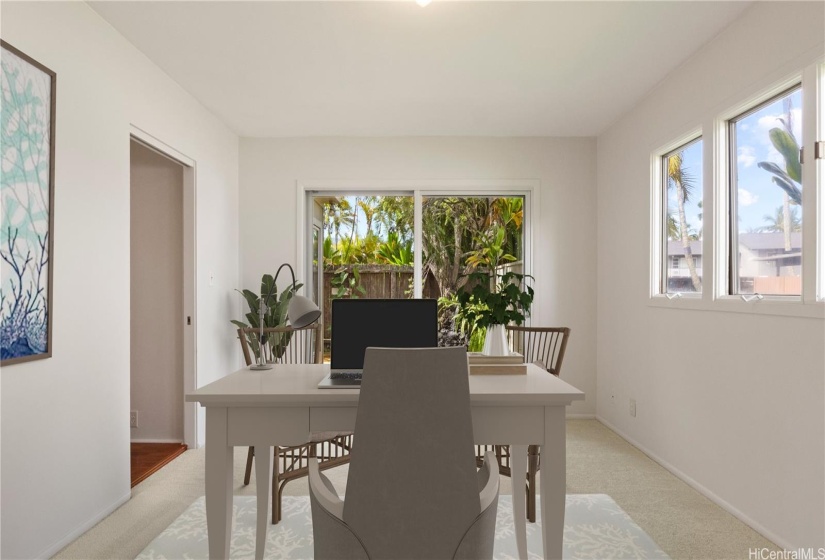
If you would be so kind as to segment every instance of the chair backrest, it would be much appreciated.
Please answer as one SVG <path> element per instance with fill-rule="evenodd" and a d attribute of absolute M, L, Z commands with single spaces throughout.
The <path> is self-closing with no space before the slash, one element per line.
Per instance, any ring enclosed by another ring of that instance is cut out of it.
<path fill-rule="evenodd" d="M 466 349 L 462 347 L 448 348 L 402 349 L 367 348 L 355 429 L 357 436 L 351 456 L 343 515 L 343 519 L 361 539 L 371 558 L 452 558 L 463 536 L 480 512 L 479 491 L 475 466 Z"/>
<path fill-rule="evenodd" d="M 559 376 L 560 374 L 567 343 L 571 330 L 566 327 L 537 327 L 507 326 L 506 328 L 511 350 L 523 354 L 525 363 L 541 363 L 546 370 L 554 375 Z"/>
<path fill-rule="evenodd" d="M 264 352 L 268 362 L 275 363 L 323 363 L 323 353 L 322 324 L 318 323 L 307 327 L 295 328 L 289 326 L 265 328 L 263 330 L 266 341 Z M 241 343 L 245 362 L 248 367 L 255 361 L 255 355 L 252 349 L 252 345 L 258 346 L 259 328 L 238 328 L 238 337 Z"/>

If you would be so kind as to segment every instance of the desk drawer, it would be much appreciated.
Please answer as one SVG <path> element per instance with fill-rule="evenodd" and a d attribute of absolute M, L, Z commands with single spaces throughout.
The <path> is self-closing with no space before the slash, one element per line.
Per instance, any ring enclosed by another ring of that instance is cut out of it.
<path fill-rule="evenodd" d="M 314 433 L 320 432 L 341 431 L 354 431 L 357 411 L 357 407 L 316 407 L 310 410 L 310 430 Z"/>
<path fill-rule="evenodd" d="M 518 445 L 541 444 L 544 440 L 544 407 L 493 407 L 475 406 L 471 409 L 475 443 L 480 444 L 507 444 Z"/>
<path fill-rule="evenodd" d="M 299 445 L 307 442 L 309 438 L 309 408 L 262 408 L 251 407 L 247 408 L 230 408 L 228 412 L 228 445 L 256 445 L 256 443 L 265 442 L 284 446 L 289 445 Z"/>

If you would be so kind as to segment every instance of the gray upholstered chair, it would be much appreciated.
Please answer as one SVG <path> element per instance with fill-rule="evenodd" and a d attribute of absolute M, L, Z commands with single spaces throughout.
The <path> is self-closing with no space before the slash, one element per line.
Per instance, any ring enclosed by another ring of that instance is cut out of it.
<path fill-rule="evenodd" d="M 344 502 L 339 498 L 329 480 L 320 471 L 316 462 L 310 464 L 310 490 L 316 559 L 475 559 L 492 558 L 499 482 L 495 459 L 491 451 L 480 471 L 475 467 L 466 348 L 399 349 L 367 348 L 356 425 L 357 438 L 352 452 Z M 431 457 L 438 457 L 434 468 Z"/>
<path fill-rule="evenodd" d="M 511 351 L 521 353 L 525 363 L 533 363 L 559 377 L 571 329 L 567 327 L 530 327 L 507 325 L 506 330 Z M 531 444 L 528 448 L 528 468 L 526 480 L 526 517 L 531 522 L 536 522 L 536 510 L 537 476 L 540 466 L 540 455 L 539 446 Z M 500 474 L 511 477 L 510 447 L 506 445 L 477 446 L 477 461 L 479 465 L 490 448 L 494 450 L 499 466 Z"/>

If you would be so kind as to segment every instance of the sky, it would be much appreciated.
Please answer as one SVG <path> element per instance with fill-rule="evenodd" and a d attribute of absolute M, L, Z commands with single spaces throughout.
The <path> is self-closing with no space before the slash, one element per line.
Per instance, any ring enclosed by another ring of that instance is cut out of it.
<path fill-rule="evenodd" d="M 790 110 L 793 136 L 801 142 L 801 111 L 802 93 L 800 88 L 793 93 L 766 106 L 736 123 L 737 147 L 737 162 L 740 232 L 765 226 L 764 215 L 776 215 L 776 209 L 783 205 L 784 191 L 772 182 L 773 175 L 757 166 L 759 162 L 767 161 L 775 163 L 785 169 L 785 160 L 772 145 L 768 135 L 771 128 L 783 127 L 779 119 L 785 117 L 786 112 L 785 99 L 790 100 Z M 801 208 L 796 211 L 801 217 Z"/>

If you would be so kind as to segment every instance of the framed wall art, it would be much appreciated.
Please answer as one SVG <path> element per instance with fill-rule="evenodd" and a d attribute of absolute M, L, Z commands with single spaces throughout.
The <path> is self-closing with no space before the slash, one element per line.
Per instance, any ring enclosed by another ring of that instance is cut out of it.
<path fill-rule="evenodd" d="M 52 352 L 52 316 L 54 189 L 56 74 L 46 67 L 4 41 L 0 40 L 0 82 L 2 94 L 0 101 L 0 304 L 0 366 L 51 357 Z"/>

